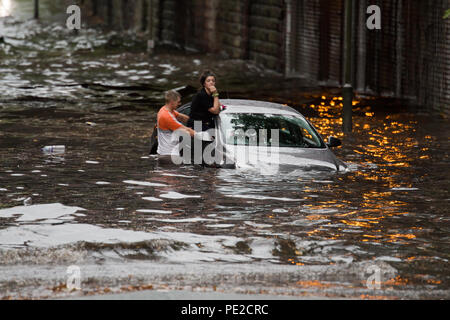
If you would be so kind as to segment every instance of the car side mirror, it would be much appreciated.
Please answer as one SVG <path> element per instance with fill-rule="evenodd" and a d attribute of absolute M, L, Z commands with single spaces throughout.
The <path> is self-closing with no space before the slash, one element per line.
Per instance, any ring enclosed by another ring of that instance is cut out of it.
<path fill-rule="evenodd" d="M 342 145 L 342 141 L 339 139 L 333 136 L 330 136 L 328 139 L 327 146 L 330 148 L 338 147 Z"/>

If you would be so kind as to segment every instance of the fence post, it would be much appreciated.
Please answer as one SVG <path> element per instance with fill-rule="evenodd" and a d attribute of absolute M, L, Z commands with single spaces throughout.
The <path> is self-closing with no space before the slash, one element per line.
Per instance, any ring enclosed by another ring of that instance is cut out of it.
<path fill-rule="evenodd" d="M 345 78 L 344 82 L 343 95 L 343 130 L 346 134 L 352 132 L 352 106 L 353 98 L 352 75 L 352 36 L 353 14 L 353 0 L 345 0 L 345 37 L 344 70 Z"/>
<path fill-rule="evenodd" d="M 34 19 L 39 19 L 39 0 L 34 0 Z"/>

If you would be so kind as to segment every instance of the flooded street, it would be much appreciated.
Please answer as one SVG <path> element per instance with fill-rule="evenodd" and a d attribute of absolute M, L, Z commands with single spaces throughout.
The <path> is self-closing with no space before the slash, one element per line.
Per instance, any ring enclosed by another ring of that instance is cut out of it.
<path fill-rule="evenodd" d="M 341 96 L 333 89 L 314 90 L 296 87 L 293 83 L 250 63 L 194 53 L 186 54 L 163 48 L 150 58 L 141 38 L 84 28 L 77 34 L 65 29 L 59 21 L 45 23 L 3 16 L 0 20 L 0 298 L 49 298 L 150 289 L 207 291 L 275 294 L 302 297 L 419 299 L 450 298 L 449 140 L 450 130 L 447 119 L 416 112 L 391 101 L 360 97 L 354 101 L 354 133 L 344 136 L 341 132 Z M 293 106 L 305 115 L 325 138 L 333 134 L 343 140 L 343 146 L 333 150 L 337 157 L 350 165 L 347 172 L 333 172 L 302 168 L 262 176 L 259 171 L 206 168 L 196 166 L 166 167 L 149 154 L 149 141 L 159 108 L 163 105 L 163 92 L 170 88 L 181 88 L 184 103 L 192 99 L 200 72 L 209 67 L 218 72 L 220 93 L 229 97 L 273 101 Z M 79 266 L 81 273 L 81 290 L 70 291 L 65 286 L 70 265 Z M 40 149 L 49 145 L 65 145 L 65 153 L 48 156 Z M 375 277 L 375 288 L 367 283 Z"/>

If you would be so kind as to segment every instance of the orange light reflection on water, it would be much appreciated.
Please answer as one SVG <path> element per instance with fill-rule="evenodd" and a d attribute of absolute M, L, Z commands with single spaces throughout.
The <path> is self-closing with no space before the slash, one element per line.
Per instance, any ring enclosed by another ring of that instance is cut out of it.
<path fill-rule="evenodd" d="M 361 242 L 394 242 L 409 243 L 415 239 L 417 235 L 407 232 L 400 232 L 390 233 L 382 222 L 390 217 L 408 214 L 405 202 L 392 198 L 396 196 L 395 188 L 415 188 L 411 181 L 403 181 L 401 171 L 412 167 L 412 163 L 418 160 L 425 160 L 429 158 L 428 148 L 418 148 L 419 144 L 415 136 L 418 123 L 415 119 L 409 118 L 405 120 L 394 115 L 388 115 L 384 117 L 377 116 L 371 107 L 362 105 L 360 100 L 356 99 L 352 102 L 357 115 L 353 116 L 354 135 L 358 135 L 361 141 L 368 142 L 355 145 L 350 145 L 352 150 L 347 150 L 359 165 L 363 162 L 365 170 L 356 170 L 347 175 L 344 180 L 348 180 L 357 183 L 361 181 L 367 181 L 374 184 L 374 188 L 369 191 L 358 194 L 342 191 L 347 196 L 360 199 L 359 208 L 345 213 L 335 214 L 311 214 L 305 218 L 311 221 L 333 221 L 326 224 L 342 224 L 342 226 L 331 228 L 319 223 L 307 232 L 307 236 L 335 239 L 346 237 L 344 231 L 347 227 L 355 233 L 351 233 L 353 238 L 359 237 Z M 318 103 L 309 105 L 318 115 L 311 120 L 322 136 L 333 136 L 343 139 L 343 148 L 347 147 L 344 141 L 346 137 L 342 131 L 342 104 L 343 98 L 339 96 L 331 97 L 322 96 Z M 331 208 L 346 208 L 348 204 L 341 198 L 334 201 L 319 202 L 314 205 L 306 205 L 309 211 L 326 212 Z M 425 140 L 432 141 L 436 139 L 431 136 L 424 136 Z M 320 190 L 327 190 L 325 186 Z"/>
<path fill-rule="evenodd" d="M 307 281 L 298 281 L 297 280 L 296 285 L 303 287 L 309 287 L 322 288 L 326 288 L 335 287 L 336 285 L 330 283 L 326 283 L 321 281 L 315 280 L 311 280 Z"/>
<path fill-rule="evenodd" d="M 417 121 L 412 121 L 405 123 L 393 120 L 391 116 L 387 116 L 384 120 L 374 118 L 375 113 L 370 111 L 370 107 L 360 109 L 365 110 L 364 117 L 354 117 L 354 126 L 358 133 L 367 136 L 367 141 L 371 141 L 371 144 L 359 145 L 353 151 L 358 154 L 378 158 L 389 166 L 400 167 L 410 167 L 410 161 L 414 159 L 408 158 L 409 151 L 418 145 L 417 141 L 409 136 L 416 131 Z M 336 103 L 343 100 L 340 96 L 329 98 L 322 96 L 322 101 L 316 104 L 311 104 L 310 108 L 316 111 L 319 116 L 312 121 L 323 137 L 331 135 L 342 139 L 344 135 L 342 131 L 342 103 Z M 360 104 L 360 100 L 354 99 L 353 106 Z M 425 160 L 429 157 L 423 154 L 421 159 Z M 430 135 L 425 139 L 434 139 Z"/>
<path fill-rule="evenodd" d="M 411 233 L 389 233 L 390 230 L 386 229 L 382 223 L 386 218 L 407 214 L 409 213 L 401 209 L 407 204 L 397 200 L 388 200 L 393 192 L 384 192 L 370 191 L 361 194 L 360 209 L 338 214 L 311 214 L 305 217 L 309 221 L 325 221 L 334 220 L 334 223 L 339 223 L 347 227 L 352 230 L 360 230 L 359 234 L 354 235 L 354 237 L 359 237 L 361 242 L 376 242 L 380 243 L 397 242 L 406 242 L 417 237 Z M 341 227 L 337 229 L 325 228 L 323 224 L 314 226 L 314 230 L 307 232 L 307 236 L 320 236 L 329 240 L 339 239 L 345 237 L 346 233 L 341 232 L 347 228 Z M 313 205 L 307 205 L 309 211 L 327 212 L 330 208 L 341 207 L 346 207 L 346 204 L 339 204 L 338 201 L 328 201 Z"/>

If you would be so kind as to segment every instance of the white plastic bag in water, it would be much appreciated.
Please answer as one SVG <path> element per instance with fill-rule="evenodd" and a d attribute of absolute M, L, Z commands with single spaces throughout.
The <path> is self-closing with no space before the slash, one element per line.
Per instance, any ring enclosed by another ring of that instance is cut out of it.
<path fill-rule="evenodd" d="M 42 149 L 43 153 L 48 154 L 61 154 L 65 153 L 65 146 L 63 145 L 55 145 L 51 146 L 46 146 L 43 148 Z"/>

